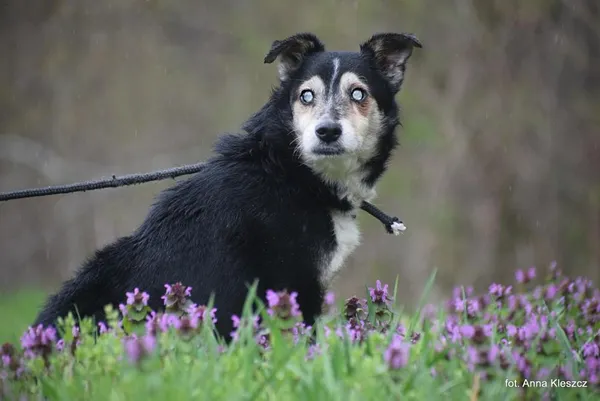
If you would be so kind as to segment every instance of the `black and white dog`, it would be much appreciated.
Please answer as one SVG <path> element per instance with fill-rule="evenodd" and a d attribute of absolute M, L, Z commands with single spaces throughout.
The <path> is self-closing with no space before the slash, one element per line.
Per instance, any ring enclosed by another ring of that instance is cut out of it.
<path fill-rule="evenodd" d="M 314 34 L 302 33 L 273 43 L 263 62 L 279 61 L 279 83 L 264 106 L 242 126 L 245 133 L 224 135 L 215 146 L 215 154 L 201 172 L 161 193 L 138 230 L 100 249 L 83 265 L 74 278 L 65 282 L 59 292 L 49 298 L 34 324 L 53 325 L 56 319 L 72 311 L 75 316 L 87 316 L 102 320 L 104 305 L 123 303 L 125 293 L 137 287 L 150 294 L 149 307 L 161 310 L 164 284 L 179 282 L 192 287 L 192 301 L 205 305 L 213 294 L 217 310 L 217 331 L 227 338 L 232 328 L 231 314 L 240 314 L 250 285 L 258 279 L 258 295 L 264 297 L 266 289 L 296 291 L 305 322 L 311 325 L 320 314 L 325 290 L 348 256 L 359 244 L 360 236 L 355 217 L 361 204 L 375 197 L 374 186 L 386 169 L 386 165 L 397 142 L 395 130 L 400 120 L 395 96 L 402 86 L 407 62 L 414 48 L 422 45 L 412 34 L 378 33 L 362 44 L 359 52 L 330 52 Z"/>

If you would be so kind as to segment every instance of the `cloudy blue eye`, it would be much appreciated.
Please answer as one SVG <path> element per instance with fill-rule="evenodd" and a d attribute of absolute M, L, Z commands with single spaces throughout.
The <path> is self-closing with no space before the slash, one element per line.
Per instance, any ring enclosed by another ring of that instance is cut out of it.
<path fill-rule="evenodd" d="M 308 90 L 303 90 L 300 95 L 300 99 L 303 104 L 307 105 L 312 103 L 314 99 L 314 94 L 312 91 L 307 89 Z"/>
<path fill-rule="evenodd" d="M 367 95 L 365 90 L 358 88 L 354 88 L 351 93 L 351 97 L 354 101 L 358 102 L 362 102 L 366 97 Z"/>

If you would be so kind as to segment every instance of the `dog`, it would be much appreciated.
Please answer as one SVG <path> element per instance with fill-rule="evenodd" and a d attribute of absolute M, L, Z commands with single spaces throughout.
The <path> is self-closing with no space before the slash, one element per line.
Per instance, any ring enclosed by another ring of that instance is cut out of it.
<path fill-rule="evenodd" d="M 231 315 L 241 314 L 250 284 L 257 282 L 257 294 L 264 302 L 267 289 L 295 291 L 305 324 L 312 326 L 321 313 L 325 292 L 361 239 L 356 217 L 360 205 L 375 198 L 375 185 L 381 177 L 398 142 L 395 131 L 400 122 L 396 95 L 402 87 L 407 63 L 414 49 L 423 47 L 415 35 L 404 33 L 378 33 L 368 39 L 354 52 L 326 51 L 323 42 L 313 33 L 300 33 L 274 42 L 263 61 L 268 64 L 278 61 L 278 83 L 265 104 L 241 126 L 243 133 L 223 134 L 214 146 L 214 155 L 200 172 L 158 194 L 142 224 L 134 231 L 97 250 L 61 288 L 47 299 L 34 324 L 48 326 L 70 313 L 103 321 L 105 305 L 122 303 L 126 293 L 137 287 L 150 295 L 148 305 L 155 310 L 161 310 L 165 284 L 179 282 L 192 287 L 191 301 L 204 305 L 214 296 L 217 333 L 227 338 L 233 328 Z"/>

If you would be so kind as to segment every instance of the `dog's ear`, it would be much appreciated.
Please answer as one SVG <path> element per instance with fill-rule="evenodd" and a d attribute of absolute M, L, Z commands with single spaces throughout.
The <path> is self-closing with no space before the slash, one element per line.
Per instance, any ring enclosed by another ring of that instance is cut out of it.
<path fill-rule="evenodd" d="M 279 57 L 279 77 L 281 81 L 285 81 L 301 64 L 305 57 L 309 54 L 325 51 L 325 46 L 313 33 L 300 33 L 284 39 L 274 41 L 269 51 L 264 59 L 264 63 L 271 63 Z"/>
<path fill-rule="evenodd" d="M 422 44 L 413 34 L 405 33 L 382 33 L 374 35 L 368 40 L 360 45 L 361 53 L 372 59 L 379 70 L 387 80 L 394 91 L 399 92 L 403 81 L 407 61 L 410 57 L 414 47 L 422 48 Z"/>

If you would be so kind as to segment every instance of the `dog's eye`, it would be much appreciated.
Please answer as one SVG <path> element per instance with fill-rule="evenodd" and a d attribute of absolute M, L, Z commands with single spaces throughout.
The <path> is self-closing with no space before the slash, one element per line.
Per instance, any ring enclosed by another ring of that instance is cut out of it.
<path fill-rule="evenodd" d="M 351 93 L 351 97 L 354 101 L 358 102 L 362 102 L 366 97 L 367 95 L 365 90 L 358 88 L 354 88 Z"/>
<path fill-rule="evenodd" d="M 300 99 L 303 104 L 307 105 L 312 103 L 314 99 L 314 94 L 312 91 L 307 89 L 308 90 L 303 90 L 300 95 Z"/>

